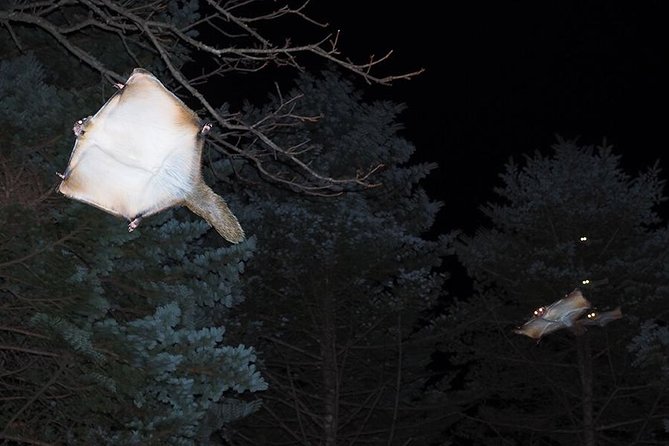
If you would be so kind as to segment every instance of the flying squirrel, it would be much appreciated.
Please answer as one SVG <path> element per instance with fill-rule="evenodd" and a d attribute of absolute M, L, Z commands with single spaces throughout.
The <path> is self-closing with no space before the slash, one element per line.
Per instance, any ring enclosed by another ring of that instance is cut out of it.
<path fill-rule="evenodd" d="M 571 327 L 591 306 L 590 302 L 584 297 L 580 290 L 576 289 L 563 298 L 546 307 L 541 307 L 535 310 L 532 318 L 513 332 L 524 335 L 534 339 L 539 339 L 548 334 L 561 329 Z"/>
<path fill-rule="evenodd" d="M 591 308 L 591 304 L 583 295 L 580 289 L 576 289 L 563 298 L 546 307 L 541 307 L 535 310 L 531 319 L 513 332 L 538 340 L 544 336 L 567 327 L 574 335 L 581 335 L 585 333 L 587 326 L 598 326 L 603 327 L 613 321 L 621 319 L 623 315 L 620 307 L 604 312 L 600 312 Z M 586 317 L 580 317 L 587 312 Z"/>
<path fill-rule="evenodd" d="M 136 229 L 143 218 L 172 207 L 184 205 L 207 221 L 224 238 L 233 244 L 244 240 L 244 232 L 223 198 L 216 194 L 202 179 L 201 160 L 205 136 L 211 128 L 211 124 L 205 123 L 150 72 L 137 68 L 124 84 L 116 84 L 118 90 L 95 115 L 76 122 L 73 128 L 76 140 L 67 168 L 61 176 L 59 191 L 68 197 L 94 206 L 111 214 L 129 219 L 128 231 Z"/>

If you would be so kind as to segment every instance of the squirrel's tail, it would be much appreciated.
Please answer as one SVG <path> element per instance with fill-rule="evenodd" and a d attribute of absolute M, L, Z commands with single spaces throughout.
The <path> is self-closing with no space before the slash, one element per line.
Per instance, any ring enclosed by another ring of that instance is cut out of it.
<path fill-rule="evenodd" d="M 191 211 L 205 219 L 223 238 L 232 243 L 239 243 L 245 239 L 244 231 L 224 200 L 201 180 L 196 186 L 191 194 L 187 196 L 184 203 Z"/>

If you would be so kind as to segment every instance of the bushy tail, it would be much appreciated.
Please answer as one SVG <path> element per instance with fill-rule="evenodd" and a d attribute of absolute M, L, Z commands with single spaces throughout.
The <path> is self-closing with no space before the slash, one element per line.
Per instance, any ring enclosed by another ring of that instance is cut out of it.
<path fill-rule="evenodd" d="M 232 243 L 238 243 L 244 240 L 245 236 L 243 231 L 237 219 L 233 214 L 224 200 L 202 181 L 200 181 L 193 191 L 185 200 L 185 204 L 191 211 L 205 219 L 223 238 Z"/>

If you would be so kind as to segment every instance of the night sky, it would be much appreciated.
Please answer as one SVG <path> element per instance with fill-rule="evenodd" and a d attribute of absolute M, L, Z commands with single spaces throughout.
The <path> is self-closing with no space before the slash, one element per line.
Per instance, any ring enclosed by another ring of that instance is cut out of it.
<path fill-rule="evenodd" d="M 404 102 L 409 106 L 403 117 L 407 136 L 417 147 L 416 160 L 437 162 L 440 167 L 425 183 L 431 196 L 445 202 L 436 227 L 440 231 L 460 228 L 470 232 L 485 221 L 478 207 L 494 196 L 492 191 L 505 164 L 512 155 L 517 159 L 538 149 L 547 153 L 557 134 L 569 139 L 577 137 L 582 144 L 599 144 L 605 138 L 623 158 L 624 167 L 633 174 L 659 160 L 666 171 L 665 134 L 669 97 L 667 60 L 669 53 L 666 16 L 661 13 L 660 2 L 627 3 L 591 2 L 499 2 L 447 2 L 444 12 L 437 12 L 430 2 L 398 3 L 384 2 L 383 10 L 359 9 L 354 12 L 333 2 L 318 2 L 316 15 L 325 18 L 333 28 L 341 29 L 341 45 L 344 53 L 362 60 L 371 53 L 380 55 L 391 48 L 395 51 L 392 62 L 384 66 L 387 72 L 404 72 L 425 67 L 426 73 L 409 82 L 399 81 L 391 87 L 371 88 L 372 96 Z"/>

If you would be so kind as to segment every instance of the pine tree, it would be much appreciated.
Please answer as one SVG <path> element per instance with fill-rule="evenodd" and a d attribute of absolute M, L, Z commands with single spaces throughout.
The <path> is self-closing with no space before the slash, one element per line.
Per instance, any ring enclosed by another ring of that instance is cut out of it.
<path fill-rule="evenodd" d="M 377 188 L 330 197 L 304 197 L 278 187 L 250 187 L 255 216 L 244 217 L 258 238 L 257 255 L 264 259 L 262 264 L 249 265 L 250 297 L 244 305 L 249 318 L 258 318 L 257 327 L 248 333 L 262 353 L 263 373 L 268 378 L 269 390 L 262 395 L 263 407 L 259 413 L 240 424 L 235 444 L 405 444 L 410 439 L 421 444 L 429 435 L 427 427 L 442 415 L 436 400 L 430 411 L 421 393 L 428 388 L 426 375 L 432 344 L 418 322 L 421 315 L 440 294 L 444 277 L 433 269 L 439 265 L 444 243 L 426 240 L 421 235 L 430 228 L 440 204 L 430 200 L 418 183 L 434 168 L 428 164 L 408 164 L 415 147 L 398 135 L 397 119 L 404 107 L 386 102 L 367 103 L 353 85 L 334 72 L 325 72 L 321 76 L 303 75 L 292 93 L 283 98 L 300 97 L 291 111 L 296 116 L 316 117 L 300 127 L 285 127 L 277 139 L 286 147 L 308 139 L 309 143 L 299 147 L 320 170 L 338 179 L 354 176 L 356 166 L 365 169 L 384 163 Z M 274 98 L 273 109 L 282 98 Z"/>
<path fill-rule="evenodd" d="M 220 186 L 229 190 L 233 171 L 229 155 L 252 161 L 265 179 L 291 184 L 295 190 L 317 193 L 350 186 L 368 187 L 368 171 L 343 181 L 323 177 L 303 163 L 298 153 L 276 145 L 269 136 L 283 116 L 272 110 L 255 121 L 241 121 L 215 93 L 201 83 L 224 75 L 229 85 L 239 86 L 239 79 L 272 64 L 302 68 L 297 56 L 306 53 L 337 64 L 374 82 L 384 83 L 411 75 L 379 77 L 369 71 L 377 63 L 357 65 L 342 57 L 323 40 L 293 46 L 273 43 L 274 21 L 295 19 L 302 24 L 312 23 L 301 7 L 294 9 L 261 2 L 214 2 L 163 0 L 146 5 L 143 1 L 116 2 L 95 0 L 90 2 L 5 2 L 0 5 L 2 65 L 0 71 L 0 178 L 5 186 L 0 204 L 0 272 L 1 361 L 7 372 L 0 374 L 0 397 L 3 403 L 0 439 L 19 442 L 62 442 L 68 444 L 204 444 L 218 442 L 228 422 L 256 411 L 258 402 L 249 401 L 248 394 L 267 386 L 254 367 L 255 351 L 230 339 L 230 327 L 236 323 L 228 311 L 244 299 L 239 278 L 254 250 L 254 240 L 230 248 L 212 236 L 205 224 L 178 210 L 151 217 L 137 233 L 128 234 L 119 221 L 92 208 L 63 199 L 53 192 L 72 147 L 71 122 L 93 113 L 113 92 L 112 82 L 122 82 L 136 65 L 152 71 L 173 91 L 218 126 L 208 136 L 208 153 L 228 155 L 211 166 Z M 286 163 L 298 170 L 299 183 L 290 169 L 283 170 Z M 287 176 L 266 175 L 273 170 Z M 250 82 L 248 90 L 259 90 Z M 291 127 L 300 121 L 289 119 Z"/>
<path fill-rule="evenodd" d="M 253 241 L 236 246 L 223 246 L 218 239 L 208 240 L 209 226 L 178 211 L 158 215 L 136 233 L 129 234 L 123 223 L 92 208 L 49 195 L 47 175 L 56 180 L 47 157 L 49 150 L 28 152 L 29 142 L 52 137 L 63 129 L 54 126 L 60 113 L 73 113 L 59 97 L 67 98 L 69 92 L 45 82 L 44 67 L 31 55 L 1 63 L 3 126 L 13 138 L 3 143 L 4 183 L 8 185 L 0 214 L 3 239 L 0 264 L 4 359 L 7 372 L 2 379 L 4 438 L 58 442 L 65 438 L 69 444 L 203 444 L 226 423 L 252 412 L 257 404 L 244 401 L 245 393 L 262 390 L 267 386 L 254 367 L 255 354 L 250 347 L 226 345 L 225 326 L 229 320 L 229 309 L 243 300 L 239 276 L 253 251 Z M 48 110 L 39 126 L 27 125 L 45 104 L 62 105 L 63 109 Z M 60 163 L 65 163 L 67 141 L 61 141 Z M 22 110 L 18 102 L 35 108 Z M 26 101 L 27 96 L 44 99 Z"/>
<path fill-rule="evenodd" d="M 499 444 L 500 439 L 516 444 L 631 444 L 635 441 L 658 441 L 662 431 L 658 418 L 669 401 L 659 392 L 660 383 L 650 370 L 642 371 L 631 366 L 632 358 L 627 349 L 631 338 L 639 333 L 640 322 L 658 312 L 666 298 L 668 232 L 655 209 L 664 199 L 657 166 L 633 178 L 622 171 L 619 157 L 608 147 L 584 147 L 560 139 L 549 157 L 538 154 L 526 158 L 523 167 L 510 163 L 501 177 L 503 185 L 495 190 L 500 199 L 483 207 L 492 227 L 479 229 L 474 236 L 461 236 L 455 252 L 475 281 L 476 297 L 453 308 L 452 320 L 460 321 L 454 337 L 442 347 L 454 356 L 452 361 L 466 371 L 466 385 L 474 405 L 454 432 L 479 444 Z M 578 286 L 594 305 L 602 309 L 622 306 L 624 319 L 575 337 L 567 329 L 544 337 L 538 345 L 511 332 L 537 307 L 551 303 Z"/>

